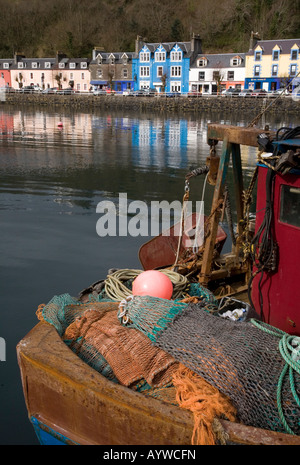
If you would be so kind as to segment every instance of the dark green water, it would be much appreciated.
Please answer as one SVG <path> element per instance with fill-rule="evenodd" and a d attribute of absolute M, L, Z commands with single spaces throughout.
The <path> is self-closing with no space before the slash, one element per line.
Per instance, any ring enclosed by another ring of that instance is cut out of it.
<path fill-rule="evenodd" d="M 206 114 L 186 117 L 125 113 L 88 113 L 8 107 L 3 104 L 0 108 L 0 216 L 1 220 L 0 263 L 0 335 L 6 342 L 6 361 L 0 362 L 0 444 L 38 444 L 35 435 L 27 417 L 16 356 L 16 345 L 37 322 L 35 312 L 39 304 L 46 303 L 55 295 L 66 293 L 76 296 L 80 291 L 94 282 L 105 277 L 109 268 L 141 268 L 138 258 L 139 246 L 151 237 L 99 237 L 95 228 L 100 215 L 96 211 L 97 204 L 105 199 L 117 203 L 119 193 L 127 193 L 128 202 L 139 200 L 150 204 L 152 200 L 182 201 L 185 174 L 193 168 L 204 165 L 209 152 L 206 137 L 207 122 L 247 125 L 251 119 L 234 115 Z M 255 163 L 255 149 L 242 148 L 244 176 L 249 177 Z M 202 194 L 203 178 L 191 180 L 191 200 L 200 200 Z M 265 121 L 273 129 L 288 125 L 297 126 L 287 116 Z M 209 212 L 213 189 L 208 185 L 205 198 L 205 213 Z M 60 121 L 64 124 L 62 129 L 57 128 Z"/>

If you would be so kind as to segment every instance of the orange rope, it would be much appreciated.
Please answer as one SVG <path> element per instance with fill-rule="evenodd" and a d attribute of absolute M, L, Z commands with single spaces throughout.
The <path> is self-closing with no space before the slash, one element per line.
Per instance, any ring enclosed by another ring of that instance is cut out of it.
<path fill-rule="evenodd" d="M 38 320 L 43 321 L 44 319 L 42 313 L 42 311 L 45 306 L 45 304 L 40 304 L 38 307 L 37 312 L 36 310 L 36 315 L 38 319 Z"/>
<path fill-rule="evenodd" d="M 236 417 L 236 410 L 231 404 L 230 400 L 202 378 L 191 370 L 180 364 L 178 369 L 173 376 L 173 383 L 176 390 L 176 400 L 179 406 L 192 412 L 194 416 L 194 428 L 191 443 L 194 445 L 214 445 L 216 439 L 212 427 L 215 417 L 222 418 L 226 417 L 229 421 L 234 421 Z"/>

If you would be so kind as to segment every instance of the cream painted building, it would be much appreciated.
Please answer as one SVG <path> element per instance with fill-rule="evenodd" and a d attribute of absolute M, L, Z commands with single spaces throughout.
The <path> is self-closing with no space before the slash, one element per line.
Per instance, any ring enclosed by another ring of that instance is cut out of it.
<path fill-rule="evenodd" d="M 300 39 L 283 39 L 281 40 L 261 40 L 257 41 L 253 48 L 246 54 L 245 88 L 254 89 L 263 89 L 267 91 L 271 91 L 286 87 L 289 83 L 289 90 L 292 91 L 293 87 L 293 80 L 298 74 L 300 70 Z"/>

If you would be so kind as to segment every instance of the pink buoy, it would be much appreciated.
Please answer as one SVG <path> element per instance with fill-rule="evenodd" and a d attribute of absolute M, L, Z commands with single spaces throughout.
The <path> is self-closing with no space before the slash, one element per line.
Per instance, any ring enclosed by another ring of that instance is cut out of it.
<path fill-rule="evenodd" d="M 161 298 L 166 299 L 171 299 L 173 292 L 173 286 L 171 281 L 168 276 L 161 272 L 156 270 L 148 270 L 138 275 L 133 282 L 132 289 L 133 295 L 144 296 L 148 295 L 149 296 Z"/>
<path fill-rule="evenodd" d="M 58 127 L 61 128 L 63 127 L 63 123 L 61 121 L 58 123 Z"/>

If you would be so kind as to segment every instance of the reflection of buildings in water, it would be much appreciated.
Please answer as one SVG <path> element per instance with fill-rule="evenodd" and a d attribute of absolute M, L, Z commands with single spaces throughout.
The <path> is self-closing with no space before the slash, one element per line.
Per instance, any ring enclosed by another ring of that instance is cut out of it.
<path fill-rule="evenodd" d="M 90 143 L 91 139 L 91 117 L 89 114 L 75 113 L 71 115 L 67 115 L 56 113 L 48 113 L 39 111 L 26 113 L 22 111 L 18 111 L 9 116 L 13 118 L 13 137 L 15 143 L 20 137 L 23 143 L 29 142 L 44 143 L 52 143 L 57 135 L 63 132 L 64 138 L 68 141 L 74 141 L 78 144 L 83 144 Z M 62 122 L 62 128 L 59 128 L 59 122 Z"/>
<path fill-rule="evenodd" d="M 175 167 L 180 167 L 182 163 L 186 164 L 187 150 L 187 121 L 183 119 L 181 120 L 174 120 L 170 119 L 166 120 L 157 118 L 157 119 L 138 120 L 136 128 L 132 133 L 132 144 L 135 149 L 133 159 L 134 164 L 142 167 L 151 166 L 164 167 L 162 166 Z"/>
<path fill-rule="evenodd" d="M 31 169 L 40 168 L 62 168 L 67 166 L 76 164 L 76 166 L 85 165 L 93 161 L 90 151 L 85 149 L 92 147 L 91 120 L 91 114 L 76 113 L 69 115 L 39 111 L 15 111 L 10 113 L 4 112 L 0 113 L 0 140 L 6 140 L 9 145 L 9 151 L 14 160 L 15 165 Z M 57 127 L 61 120 L 63 124 L 62 128 Z M 84 149 L 84 158 L 80 157 Z"/>

